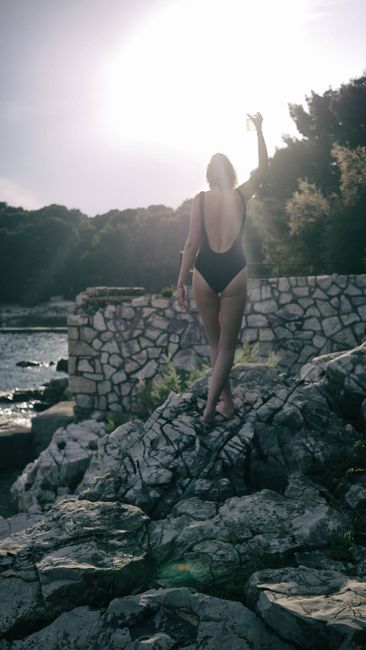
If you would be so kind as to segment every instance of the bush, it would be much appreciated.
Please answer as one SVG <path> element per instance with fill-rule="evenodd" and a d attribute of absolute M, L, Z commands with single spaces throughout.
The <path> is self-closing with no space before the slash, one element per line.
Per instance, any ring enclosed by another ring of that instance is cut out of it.
<path fill-rule="evenodd" d="M 152 386 L 146 389 L 147 394 L 146 396 L 149 410 L 153 410 L 164 402 L 172 391 L 178 393 L 179 393 L 183 390 L 182 379 L 180 374 L 171 361 L 169 361 L 166 365 L 162 374 L 161 378 L 153 382 Z"/>
<path fill-rule="evenodd" d="M 259 355 L 259 346 L 257 342 L 251 346 L 248 340 L 244 338 L 244 342 L 241 349 L 236 351 L 234 361 L 235 364 L 242 363 L 258 364 L 262 364 L 273 367 L 278 365 L 279 359 L 276 353 L 272 351 L 269 354 L 267 358 L 261 358 Z"/>
<path fill-rule="evenodd" d="M 172 285 L 171 287 L 165 287 L 161 289 L 160 294 L 163 298 L 164 297 L 168 298 L 173 296 L 174 294 L 175 289 Z"/>

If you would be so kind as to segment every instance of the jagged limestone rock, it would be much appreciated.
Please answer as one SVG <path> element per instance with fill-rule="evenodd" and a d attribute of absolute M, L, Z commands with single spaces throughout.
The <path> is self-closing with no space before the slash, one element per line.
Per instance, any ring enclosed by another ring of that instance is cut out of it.
<path fill-rule="evenodd" d="M 91 609 L 87 607 L 78 607 L 62 614 L 49 626 L 25 639 L 7 645 L 7 650 L 54 650 L 64 648 L 75 648 L 93 650 L 100 650 L 105 648 L 127 650 L 168 650 L 178 648 L 185 650 L 250 650 L 294 650 L 294 646 L 287 643 L 267 628 L 260 618 L 239 602 L 228 601 L 198 593 L 192 593 L 187 588 L 150 590 L 142 594 L 113 599 L 106 609 Z"/>
<path fill-rule="evenodd" d="M 288 642 L 305 650 L 324 650 L 324 648 L 341 648 L 345 650 L 362 650 L 366 645 L 366 583 L 331 569 L 320 570 L 301 565 L 296 567 L 290 567 L 258 571 L 252 575 L 245 587 L 248 604 L 274 632 L 279 634 Z"/>
<path fill-rule="evenodd" d="M 330 506 L 311 482 L 297 472 L 290 476 L 289 486 L 283 495 L 273 491 L 265 489 L 246 496 L 230 498 L 221 505 L 195 498 L 181 501 L 175 505 L 170 515 L 161 521 L 151 522 L 149 530 L 152 553 L 158 567 L 155 573 L 156 584 L 160 586 L 192 585 L 201 590 L 220 586 L 225 590 L 225 584 L 244 580 L 256 570 L 259 565 L 285 566 L 296 551 L 305 548 L 327 547 L 333 530 L 346 531 L 351 526 L 348 518 Z"/>
<path fill-rule="evenodd" d="M 33 513 L 41 513 L 50 509 L 57 499 L 63 498 L 66 494 L 72 494 L 84 475 L 86 469 L 89 465 L 91 457 L 97 448 L 98 439 L 105 434 L 105 424 L 94 419 L 89 419 L 79 423 L 74 423 L 56 430 L 49 445 L 39 456 L 36 460 L 28 464 L 12 486 L 11 494 L 18 506 L 18 510 Z"/>
<path fill-rule="evenodd" d="M 147 533 L 148 517 L 136 507 L 115 503 L 94 503 L 70 497 L 55 505 L 34 527 L 4 538 L 0 547 L 0 635 L 8 635 L 21 628 L 31 630 L 33 626 L 48 622 L 61 612 L 70 609 L 70 605 L 88 604 L 95 607 L 102 603 L 107 604 L 113 596 L 126 594 L 148 582 L 149 570 L 146 557 L 148 544 Z"/>

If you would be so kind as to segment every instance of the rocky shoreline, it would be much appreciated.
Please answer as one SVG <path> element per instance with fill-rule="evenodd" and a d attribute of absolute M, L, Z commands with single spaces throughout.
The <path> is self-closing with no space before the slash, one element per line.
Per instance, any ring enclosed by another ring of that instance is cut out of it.
<path fill-rule="evenodd" d="M 240 364 L 233 369 L 232 377 L 238 414 L 229 422 L 219 418 L 209 434 L 200 426 L 200 414 L 207 389 L 207 375 L 195 383 L 189 393 L 173 394 L 145 422 L 135 419 L 110 431 L 97 410 L 89 419 L 58 428 L 47 448 L 18 477 L 11 491 L 20 513 L 0 521 L 0 632 L 0 650 L 17 650 L 75 648 L 174 649 L 323 649 L 360 650 L 366 646 L 366 444 L 366 342 L 354 350 L 321 357 L 306 365 L 298 377 L 261 365 Z"/>
<path fill-rule="evenodd" d="M 31 306 L 26 306 L 17 304 L 3 303 L 0 306 L 0 329 L 5 328 L 14 328 L 19 327 L 23 328 L 32 327 L 67 327 L 67 316 L 73 313 L 75 305 L 74 301 L 65 300 L 60 296 L 55 296 L 46 302 Z"/>

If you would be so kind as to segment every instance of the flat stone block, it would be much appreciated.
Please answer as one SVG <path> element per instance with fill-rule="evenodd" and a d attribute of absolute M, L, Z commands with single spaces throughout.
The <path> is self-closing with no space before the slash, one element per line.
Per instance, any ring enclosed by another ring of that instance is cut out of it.
<path fill-rule="evenodd" d="M 127 380 L 127 376 L 126 373 L 122 370 L 120 370 L 116 372 L 115 373 L 111 379 L 111 382 L 114 384 L 119 384 L 124 382 Z"/>
<path fill-rule="evenodd" d="M 34 417 L 32 419 L 32 424 L 33 444 L 35 455 L 39 455 L 40 452 L 48 446 L 53 434 L 58 428 L 66 426 L 74 420 L 74 412 L 75 400 L 63 401 L 58 403 Z"/>
<path fill-rule="evenodd" d="M 328 317 L 337 315 L 337 311 L 334 306 L 331 305 L 329 301 L 317 300 L 316 299 L 316 304 L 320 312 L 322 317 Z"/>
<path fill-rule="evenodd" d="M 33 433 L 30 427 L 15 424 L 10 421 L 5 421 L 0 424 L 0 469 L 9 469 L 19 467 L 23 467 L 31 460 L 33 452 Z"/>
<path fill-rule="evenodd" d="M 83 376 L 84 377 L 88 379 L 90 379 L 97 382 L 98 381 L 100 381 L 104 379 L 104 374 L 100 373 L 84 373 Z"/>
<path fill-rule="evenodd" d="M 159 309 L 166 309 L 169 307 L 170 303 L 169 299 L 158 296 L 153 295 L 151 301 L 152 308 L 153 307 Z"/>
<path fill-rule="evenodd" d="M 97 356 L 97 352 L 87 343 L 81 340 L 75 341 L 77 340 L 69 340 L 68 344 L 69 351 L 69 355 L 80 357 L 80 356 L 89 357 L 93 357 Z"/>
<path fill-rule="evenodd" d="M 319 321 L 318 319 L 313 317 L 314 318 L 306 318 L 303 323 L 303 328 L 306 329 L 317 331 L 321 330 L 321 326 Z"/>
<path fill-rule="evenodd" d="M 123 306 L 122 310 L 121 317 L 127 320 L 129 320 L 135 317 L 136 313 L 134 308 L 129 306 Z"/>
<path fill-rule="evenodd" d="M 258 330 L 255 328 L 246 328 L 243 333 L 243 338 L 247 340 L 247 341 L 251 343 L 257 341 L 258 339 Z"/>
<path fill-rule="evenodd" d="M 286 278 L 279 278 L 278 281 L 278 287 L 281 292 L 288 292 L 290 285 L 289 280 Z"/>
<path fill-rule="evenodd" d="M 151 300 L 151 297 L 149 296 L 140 296 L 142 297 L 137 297 L 132 299 L 131 302 L 131 306 L 134 307 L 144 307 L 149 305 Z"/>
<path fill-rule="evenodd" d="M 344 326 L 348 326 L 356 322 L 360 322 L 360 318 L 357 313 L 350 313 L 352 314 L 341 315 L 340 317 L 342 322 Z"/>
<path fill-rule="evenodd" d="M 250 327 L 267 327 L 268 325 L 268 321 L 267 317 L 261 314 L 252 314 L 247 316 L 247 326 Z"/>
<path fill-rule="evenodd" d="M 106 380 L 99 383 L 98 384 L 98 394 L 101 395 L 107 394 L 111 389 L 111 382 L 108 380 Z"/>
<path fill-rule="evenodd" d="M 106 410 L 107 406 L 107 400 L 106 396 L 100 396 L 98 401 L 98 405 L 99 409 L 103 411 Z"/>
<path fill-rule="evenodd" d="M 162 317 L 158 315 L 154 317 L 149 319 L 149 324 L 153 327 L 163 331 L 166 331 L 169 323 L 168 319 Z"/>
<path fill-rule="evenodd" d="M 70 376 L 76 374 L 77 357 L 73 356 L 69 356 L 68 361 L 68 372 Z"/>
<path fill-rule="evenodd" d="M 342 325 L 338 316 L 323 319 L 322 324 L 323 330 L 325 334 L 327 337 L 331 337 L 342 329 Z"/>
<path fill-rule="evenodd" d="M 114 367 L 117 368 L 121 368 L 119 367 L 123 366 L 123 361 L 121 357 L 119 355 L 115 354 L 111 354 L 109 357 L 109 364 Z M 105 361 L 102 359 L 101 358 L 102 363 L 103 363 L 107 362 Z M 104 354 L 103 352 L 102 355 Z"/>
<path fill-rule="evenodd" d="M 299 286 L 293 288 L 293 294 L 298 297 L 307 297 L 309 294 L 309 287 L 307 286 Z"/>
<path fill-rule="evenodd" d="M 80 359 L 78 362 L 77 366 L 78 372 L 94 372 L 94 368 L 90 361 L 86 359 Z"/>
<path fill-rule="evenodd" d="M 89 316 L 77 314 L 72 314 L 67 317 L 67 322 L 68 326 L 86 326 L 90 324 L 90 320 Z"/>
<path fill-rule="evenodd" d="M 355 275 L 356 281 L 356 285 L 361 288 L 366 288 L 366 274 L 361 274 L 356 276 Z"/>
<path fill-rule="evenodd" d="M 85 327 L 81 327 L 80 330 L 80 339 L 85 341 L 89 343 L 97 336 L 97 332 L 91 327 L 87 326 Z"/>
<path fill-rule="evenodd" d="M 76 395 L 75 400 L 76 405 L 81 408 L 86 409 L 92 409 L 94 405 L 94 397 L 90 395 L 78 394 L 80 395 Z"/>
<path fill-rule="evenodd" d="M 68 335 L 69 339 L 78 340 L 79 338 L 79 328 L 77 327 L 70 327 L 72 326 L 68 327 Z"/>
<path fill-rule="evenodd" d="M 103 352 L 116 353 L 120 352 L 119 351 L 119 348 L 117 343 L 115 340 L 111 340 L 104 344 L 102 348 L 101 348 Z"/>
<path fill-rule="evenodd" d="M 248 301 L 253 302 L 259 302 L 261 299 L 260 290 L 259 288 L 255 289 L 254 288 L 250 290 L 248 288 Z"/>
<path fill-rule="evenodd" d="M 69 377 L 69 388 L 70 392 L 74 394 L 79 393 L 94 393 L 96 390 L 96 382 L 92 380 L 82 377 L 73 375 Z"/>
<path fill-rule="evenodd" d="M 362 290 L 358 287 L 350 283 L 347 289 L 347 294 L 350 296 L 356 296 L 362 295 Z"/>
<path fill-rule="evenodd" d="M 113 333 L 109 331 L 104 331 L 106 332 L 102 332 L 100 336 L 101 341 L 106 342 L 112 339 L 113 337 Z"/>
<path fill-rule="evenodd" d="M 357 308 L 358 315 L 360 316 L 361 320 L 366 321 L 366 304 L 364 305 L 362 305 Z"/>
<path fill-rule="evenodd" d="M 274 339 L 274 335 L 271 329 L 267 328 L 263 328 L 259 330 L 259 340 L 262 341 L 271 341 Z"/>
<path fill-rule="evenodd" d="M 293 299 L 292 294 L 288 293 L 289 292 L 284 292 L 279 295 L 278 301 L 280 305 L 286 304 L 292 301 Z"/>
<path fill-rule="evenodd" d="M 274 300 L 270 299 L 272 300 L 267 300 L 262 302 L 255 305 L 255 311 L 263 314 L 264 313 L 273 313 L 278 307 L 277 303 Z"/>
<path fill-rule="evenodd" d="M 317 276 L 317 284 L 320 288 L 327 291 L 334 281 L 333 277 L 324 275 L 325 276 Z"/>

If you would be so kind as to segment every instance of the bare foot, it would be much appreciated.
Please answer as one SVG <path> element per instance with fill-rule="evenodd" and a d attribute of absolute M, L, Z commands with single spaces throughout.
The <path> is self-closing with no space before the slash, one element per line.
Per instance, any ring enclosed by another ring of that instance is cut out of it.
<path fill-rule="evenodd" d="M 235 411 L 233 405 L 229 406 L 225 404 L 223 403 L 225 402 L 219 402 L 216 407 L 216 412 L 220 414 L 225 418 L 227 419 L 231 419 L 234 415 Z"/>
<path fill-rule="evenodd" d="M 203 422 L 208 424 L 212 424 L 214 421 L 215 416 L 215 412 L 213 413 L 208 412 L 204 411 L 202 419 Z"/>

